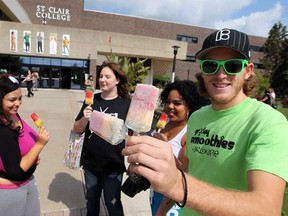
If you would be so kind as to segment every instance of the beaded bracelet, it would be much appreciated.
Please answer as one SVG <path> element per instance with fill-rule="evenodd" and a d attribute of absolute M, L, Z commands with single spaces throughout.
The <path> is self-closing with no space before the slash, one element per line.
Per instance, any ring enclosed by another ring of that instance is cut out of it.
<path fill-rule="evenodd" d="M 179 169 L 179 171 L 180 171 L 183 178 L 184 188 L 184 198 L 182 204 L 181 204 L 177 202 L 174 202 L 181 208 L 182 208 L 186 205 L 188 190 L 187 182 L 185 174 L 183 170 Z"/>

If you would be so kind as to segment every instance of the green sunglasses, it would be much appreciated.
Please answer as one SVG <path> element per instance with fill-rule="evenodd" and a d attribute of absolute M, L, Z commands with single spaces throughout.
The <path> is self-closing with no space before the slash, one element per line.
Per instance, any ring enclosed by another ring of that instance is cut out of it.
<path fill-rule="evenodd" d="M 203 74 L 211 75 L 216 73 L 219 69 L 221 65 L 222 66 L 226 74 L 233 75 L 241 73 L 244 67 L 246 67 L 248 64 L 248 60 L 244 59 L 231 59 L 227 60 L 201 60 L 200 63 L 201 70 Z"/>

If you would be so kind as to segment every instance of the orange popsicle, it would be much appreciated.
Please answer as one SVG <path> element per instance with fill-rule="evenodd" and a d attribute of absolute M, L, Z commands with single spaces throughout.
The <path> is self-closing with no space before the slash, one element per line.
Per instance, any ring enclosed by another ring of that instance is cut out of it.
<path fill-rule="evenodd" d="M 167 122 L 168 116 L 166 113 L 162 113 L 160 116 L 160 117 L 156 125 L 157 130 L 158 128 L 158 133 L 163 129 L 165 128 Z"/>
<path fill-rule="evenodd" d="M 38 117 L 36 113 L 32 113 L 31 116 L 31 117 L 35 124 L 38 128 L 42 127 L 43 123 L 41 119 Z"/>
<path fill-rule="evenodd" d="M 93 103 L 93 92 L 91 91 L 86 91 L 85 94 L 85 103 L 88 105 L 92 105 Z"/>

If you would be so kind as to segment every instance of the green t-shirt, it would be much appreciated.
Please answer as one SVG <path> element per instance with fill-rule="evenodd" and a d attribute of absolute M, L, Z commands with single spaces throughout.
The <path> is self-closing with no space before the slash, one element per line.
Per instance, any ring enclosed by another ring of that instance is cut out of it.
<path fill-rule="evenodd" d="M 24 37 L 25 43 L 29 43 L 30 41 L 30 36 L 29 35 L 25 35 Z"/>
<path fill-rule="evenodd" d="M 252 170 L 261 170 L 272 173 L 288 181 L 288 144 L 287 140 L 288 130 L 288 123 L 284 115 L 267 105 L 254 99 L 248 98 L 239 104 L 229 109 L 218 111 L 213 110 L 211 106 L 206 106 L 192 114 L 189 120 L 187 132 L 186 154 L 189 159 L 189 163 L 188 170 L 189 174 L 201 180 L 223 188 L 244 191 L 248 191 L 247 178 L 247 171 Z M 186 208 L 181 210 L 181 215 L 199 215 L 190 209 Z M 188 189 L 189 194 L 194 192 Z"/>

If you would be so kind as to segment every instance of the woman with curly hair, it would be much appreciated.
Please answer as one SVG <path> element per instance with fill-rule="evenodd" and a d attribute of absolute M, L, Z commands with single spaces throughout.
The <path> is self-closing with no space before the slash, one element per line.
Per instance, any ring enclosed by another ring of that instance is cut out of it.
<path fill-rule="evenodd" d="M 153 136 L 166 141 L 167 141 L 171 144 L 173 151 L 174 155 L 178 160 L 180 166 L 184 161 L 185 149 L 186 141 L 186 137 L 187 123 L 190 115 L 195 111 L 199 109 L 203 106 L 210 104 L 210 100 L 204 97 L 199 95 L 197 85 L 193 81 L 187 80 L 183 81 L 177 81 L 173 83 L 168 84 L 160 94 L 161 105 L 162 105 L 169 118 L 169 120 L 165 127 L 160 133 L 157 133 Z M 155 192 L 151 187 L 151 203 L 152 215 L 160 215 L 175 215 L 175 216 L 179 214 L 177 205 L 173 205 L 173 201 L 167 202 L 169 201 L 165 199 L 163 202 L 164 197 L 162 194 Z M 169 210 L 167 214 L 166 213 Z"/>

